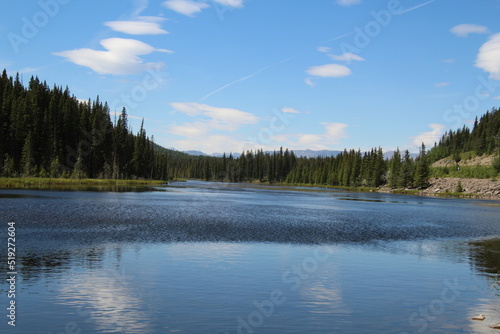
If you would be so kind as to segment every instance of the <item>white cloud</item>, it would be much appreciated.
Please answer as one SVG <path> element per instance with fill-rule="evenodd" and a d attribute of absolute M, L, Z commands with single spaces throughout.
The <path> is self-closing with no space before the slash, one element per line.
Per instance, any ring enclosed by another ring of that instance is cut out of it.
<path fill-rule="evenodd" d="M 173 145 L 176 149 L 181 151 L 192 150 L 198 150 L 208 154 L 225 152 L 226 154 L 231 153 L 240 153 L 249 150 L 256 150 L 260 149 L 269 150 L 275 149 L 275 147 L 266 146 L 253 143 L 241 138 L 237 135 L 217 134 L 207 134 L 202 137 L 181 139 L 168 142 Z"/>
<path fill-rule="evenodd" d="M 316 148 L 319 144 L 322 148 L 324 144 L 322 136 L 317 134 L 299 134 L 298 136 L 298 140 L 297 144 L 300 146 L 305 147 L 314 147 Z"/>
<path fill-rule="evenodd" d="M 490 73 L 490 77 L 495 80 L 500 80 L 500 33 L 499 33 L 492 36 L 489 41 L 482 45 L 477 56 L 476 62 L 475 66 L 482 69 L 487 72 Z"/>
<path fill-rule="evenodd" d="M 150 35 L 167 34 L 168 32 L 160 27 L 160 22 L 166 19 L 158 18 L 154 21 L 152 17 L 142 17 L 142 20 L 124 21 L 113 21 L 105 22 L 105 25 L 115 31 L 133 35 Z"/>
<path fill-rule="evenodd" d="M 457 25 L 450 29 L 450 32 L 454 34 L 459 37 L 468 37 L 468 35 L 473 33 L 480 34 L 484 34 L 488 33 L 488 28 L 485 26 L 478 25 L 472 24 L 459 24 L 461 25 Z"/>
<path fill-rule="evenodd" d="M 356 54 L 350 53 L 345 53 L 341 55 L 336 55 L 330 54 L 329 56 L 334 60 L 347 62 L 356 61 L 365 61 L 365 59 L 360 56 Z"/>
<path fill-rule="evenodd" d="M 438 82 L 440 83 L 436 83 L 435 86 L 436 87 L 445 87 L 451 85 L 447 82 Z"/>
<path fill-rule="evenodd" d="M 412 141 L 412 145 L 415 146 L 419 146 L 423 143 L 428 147 L 429 147 L 433 146 L 435 142 L 438 142 L 441 138 L 444 132 L 445 128 L 445 126 L 440 124 L 429 124 L 429 127 L 433 130 L 426 132 L 424 132 L 414 137 Z"/>
<path fill-rule="evenodd" d="M 341 5 L 342 6 L 349 6 L 362 3 L 361 2 L 361 0 L 336 0 L 337 4 Z"/>
<path fill-rule="evenodd" d="M 201 114 L 201 111 L 200 104 L 196 103 L 191 103 L 175 102 L 177 103 L 172 103 L 170 104 L 175 110 L 183 113 L 189 116 L 195 116 Z"/>
<path fill-rule="evenodd" d="M 162 4 L 169 9 L 184 15 L 188 16 L 192 16 L 197 13 L 201 12 L 204 9 L 210 7 L 209 5 L 203 2 L 198 2 L 190 0 L 168 0 Z"/>
<path fill-rule="evenodd" d="M 194 126 L 204 128 L 206 132 L 213 130 L 217 130 L 234 132 L 242 126 L 246 124 L 255 124 L 260 119 L 253 114 L 235 109 L 214 107 L 205 104 L 193 103 L 171 103 L 171 106 L 176 110 L 192 117 L 199 116 L 196 122 L 192 123 L 185 123 L 183 127 Z M 176 135 L 180 133 L 175 130 Z M 190 133 L 195 133 L 194 131 L 190 131 Z"/>
<path fill-rule="evenodd" d="M 328 123 L 324 122 L 326 123 L 322 123 L 325 127 L 326 131 L 325 136 L 328 141 L 337 144 L 340 140 L 348 137 L 346 131 L 345 133 L 345 129 L 349 126 L 347 124 L 341 123 Z"/>
<path fill-rule="evenodd" d="M 316 134 L 306 133 L 301 133 L 293 135 L 286 135 L 274 136 L 274 141 L 281 142 L 279 146 L 285 146 L 291 149 L 311 149 L 316 150 L 331 149 L 333 145 L 337 145 L 341 144 L 341 140 L 348 137 L 346 129 L 349 125 L 342 123 L 332 123 L 324 122 L 320 124 L 324 126 L 324 131 Z"/>
<path fill-rule="evenodd" d="M 495 96 L 491 98 L 495 100 L 500 100 L 500 95 L 499 96 Z"/>
<path fill-rule="evenodd" d="M 55 52 L 54 55 L 61 56 L 78 65 L 88 67 L 100 74 L 111 74 L 115 75 L 136 74 L 141 72 L 150 67 L 158 66 L 162 66 L 164 63 L 146 63 L 138 56 L 147 55 L 154 52 L 173 52 L 168 50 L 157 49 L 143 42 L 132 39 L 111 38 L 102 40 L 100 43 L 107 51 L 96 50 L 85 48 L 59 52 Z"/>
<path fill-rule="evenodd" d="M 455 62 L 455 59 L 450 58 L 448 59 L 443 59 L 442 61 L 443 63 L 447 63 L 451 64 Z"/>
<path fill-rule="evenodd" d="M 183 123 L 183 125 L 177 125 L 169 127 L 169 132 L 176 135 L 188 138 L 201 138 L 205 136 L 209 130 L 205 123 L 198 122 L 194 122 L 192 123 Z"/>
<path fill-rule="evenodd" d="M 284 107 L 286 108 L 282 108 L 282 112 L 286 113 L 290 113 L 297 114 L 301 113 L 301 112 L 293 108 L 289 107 Z"/>
<path fill-rule="evenodd" d="M 307 73 L 314 76 L 323 77 L 341 77 L 348 76 L 352 74 L 351 70 L 347 67 L 342 65 L 334 64 L 328 64 L 324 65 L 311 67 L 307 70 Z"/>

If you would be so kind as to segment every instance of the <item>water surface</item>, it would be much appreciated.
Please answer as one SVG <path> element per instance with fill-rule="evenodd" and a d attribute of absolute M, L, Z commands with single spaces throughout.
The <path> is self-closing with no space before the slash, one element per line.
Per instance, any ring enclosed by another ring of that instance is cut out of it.
<path fill-rule="evenodd" d="M 14 331 L 5 321 L 0 322 L 1 333 L 381 333 L 492 333 L 491 325 L 500 322 L 500 301 L 498 279 L 500 268 L 500 208 L 486 201 L 432 198 L 371 193 L 357 193 L 324 189 L 280 188 L 189 182 L 147 192 L 112 192 L 37 190 L 0 190 L 1 239 L 7 240 L 7 221 L 16 221 L 18 273 L 17 325 Z M 5 309 L 7 285 L 0 285 L 0 309 Z M 488 316 L 484 322 L 471 321 L 470 317 L 480 313 Z M 6 259 L 5 248 L 0 253 Z"/>

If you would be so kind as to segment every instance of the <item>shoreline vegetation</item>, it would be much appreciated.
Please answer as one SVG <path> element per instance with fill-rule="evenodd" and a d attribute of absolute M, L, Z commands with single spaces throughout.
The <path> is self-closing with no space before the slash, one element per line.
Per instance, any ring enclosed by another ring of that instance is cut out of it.
<path fill-rule="evenodd" d="M 411 195 L 429 197 L 437 197 L 471 199 L 494 200 L 500 201 L 500 183 L 495 178 L 491 179 L 459 178 L 446 177 L 442 178 L 431 178 L 429 181 L 429 187 L 424 189 L 398 188 L 391 188 L 387 186 L 375 187 L 354 187 L 313 184 L 287 183 L 273 183 L 258 181 L 240 183 L 242 187 L 249 183 L 256 186 L 262 185 L 280 187 L 298 187 L 311 188 L 338 189 L 355 192 L 368 193 L 385 193 L 399 195 Z M 122 190 L 124 191 L 136 188 L 168 186 L 168 184 L 189 181 L 186 179 L 179 179 L 167 181 L 157 180 L 132 180 L 110 179 L 81 179 L 59 178 L 23 177 L 9 178 L 0 178 L 0 189 L 23 189 L 66 190 L 84 190 L 105 191 Z M 225 183 L 227 182 L 209 181 L 215 183 Z"/>
<path fill-rule="evenodd" d="M 166 184 L 166 181 L 154 180 L 133 180 L 111 179 L 83 179 L 61 178 L 24 177 L 18 177 L 10 178 L 2 177 L 0 180 L 0 189 L 56 189 L 60 188 L 77 190 L 82 187 L 94 187 L 97 189 L 101 187 L 105 188 L 114 187 L 142 187 L 161 186 Z"/>

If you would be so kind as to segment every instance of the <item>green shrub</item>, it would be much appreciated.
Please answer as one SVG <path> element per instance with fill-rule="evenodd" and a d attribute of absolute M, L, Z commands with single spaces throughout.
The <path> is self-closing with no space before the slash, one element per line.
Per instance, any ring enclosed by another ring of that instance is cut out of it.
<path fill-rule="evenodd" d="M 494 159 L 493 163 L 493 167 L 497 173 L 500 173 L 500 157 L 498 157 Z"/>

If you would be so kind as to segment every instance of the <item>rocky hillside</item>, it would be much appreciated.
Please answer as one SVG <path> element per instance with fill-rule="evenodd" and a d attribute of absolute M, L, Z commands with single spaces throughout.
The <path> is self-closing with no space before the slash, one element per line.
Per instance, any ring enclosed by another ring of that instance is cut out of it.
<path fill-rule="evenodd" d="M 459 161 L 458 164 L 460 166 L 473 166 L 482 165 L 484 166 L 488 165 L 492 165 L 495 157 L 495 155 L 485 155 L 481 156 L 476 156 L 472 158 L 464 160 Z M 455 161 L 450 158 L 447 158 L 439 160 L 432 164 L 432 167 L 452 167 L 458 165 Z"/>

